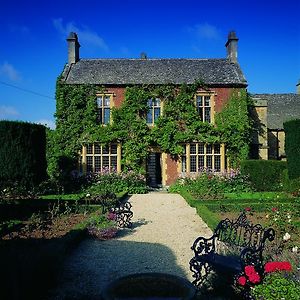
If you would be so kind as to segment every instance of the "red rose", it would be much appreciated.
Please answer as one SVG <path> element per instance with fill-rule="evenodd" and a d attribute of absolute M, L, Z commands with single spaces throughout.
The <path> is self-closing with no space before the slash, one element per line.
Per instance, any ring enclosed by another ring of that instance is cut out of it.
<path fill-rule="evenodd" d="M 266 273 L 268 273 L 276 271 L 291 271 L 292 269 L 292 267 L 290 263 L 288 262 L 267 262 L 264 268 Z"/>
<path fill-rule="evenodd" d="M 244 276 L 240 276 L 238 279 L 238 283 L 243 286 L 246 284 L 246 277 Z"/>
<path fill-rule="evenodd" d="M 251 211 L 251 207 L 247 207 L 246 206 L 245 211 Z"/>
<path fill-rule="evenodd" d="M 274 212 L 278 210 L 278 208 L 274 207 L 272 209 L 273 213 Z"/>
<path fill-rule="evenodd" d="M 245 267 L 245 273 L 249 279 L 249 281 L 253 283 L 257 283 L 260 282 L 260 277 L 258 273 L 256 271 L 254 267 L 255 266 L 250 265 Z"/>

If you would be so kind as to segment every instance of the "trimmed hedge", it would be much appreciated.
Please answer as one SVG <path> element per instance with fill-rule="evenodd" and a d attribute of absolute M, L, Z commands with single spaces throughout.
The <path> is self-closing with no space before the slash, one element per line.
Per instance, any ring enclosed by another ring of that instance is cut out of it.
<path fill-rule="evenodd" d="M 296 120 L 291 120 L 284 123 L 285 139 L 285 150 L 287 157 L 287 165 L 289 178 L 292 179 L 300 178 L 300 119 L 294 119 Z"/>
<path fill-rule="evenodd" d="M 47 175 L 46 170 L 47 166 L 46 159 L 46 128 L 42 125 L 13 121 L 0 121 L 0 180 L 4 185 L 10 183 L 16 183 L 24 187 L 33 187 L 46 179 Z"/>
<path fill-rule="evenodd" d="M 287 169 L 287 164 L 285 161 L 269 160 L 246 160 L 241 163 L 241 173 L 244 175 L 249 176 L 249 179 L 253 186 L 256 191 L 283 191 L 283 171 Z"/>

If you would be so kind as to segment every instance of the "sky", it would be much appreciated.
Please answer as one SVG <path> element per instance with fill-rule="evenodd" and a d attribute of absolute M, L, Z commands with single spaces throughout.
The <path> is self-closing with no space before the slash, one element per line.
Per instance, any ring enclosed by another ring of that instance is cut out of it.
<path fill-rule="evenodd" d="M 238 61 L 248 82 L 248 92 L 253 93 L 295 93 L 297 83 L 300 78 L 300 0 L 262 0 L 236 1 L 216 0 L 212 1 L 190 0 L 181 1 L 161 0 L 146 1 L 138 0 L 91 1 L 63 0 L 40 1 L 27 0 L 21 1 L 11 0 L 1 2 L 0 19 L 0 119 L 25 121 L 45 124 L 51 128 L 55 128 L 55 83 L 67 61 L 67 35 L 72 31 L 77 33 L 81 45 L 80 58 L 139 58 L 141 52 L 146 52 L 149 58 L 226 58 L 226 44 L 228 31 L 235 30 L 238 38 Z"/>

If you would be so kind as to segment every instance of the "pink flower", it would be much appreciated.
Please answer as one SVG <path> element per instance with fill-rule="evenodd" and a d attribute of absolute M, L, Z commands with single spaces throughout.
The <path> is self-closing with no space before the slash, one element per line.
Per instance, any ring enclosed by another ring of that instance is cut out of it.
<path fill-rule="evenodd" d="M 251 211 L 251 207 L 247 207 L 246 206 L 245 211 Z"/>
<path fill-rule="evenodd" d="M 273 207 L 272 210 L 274 212 L 276 212 L 278 209 L 279 208 Z"/>
<path fill-rule="evenodd" d="M 245 276 L 240 276 L 238 279 L 238 283 L 243 286 L 246 284 L 246 280 L 247 280 Z"/>

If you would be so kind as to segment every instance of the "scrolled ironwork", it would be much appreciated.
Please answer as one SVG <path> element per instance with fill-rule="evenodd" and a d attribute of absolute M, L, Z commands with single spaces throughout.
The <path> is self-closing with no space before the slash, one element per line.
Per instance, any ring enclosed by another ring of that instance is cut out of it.
<path fill-rule="evenodd" d="M 109 209 L 110 212 L 116 215 L 116 220 L 118 227 L 123 228 L 130 228 L 132 227 L 132 223 L 131 220 L 133 216 L 133 214 L 132 209 L 131 211 L 132 206 L 130 202 L 126 201 L 125 203 L 120 203 L 119 201 L 119 205 L 118 205 Z"/>

